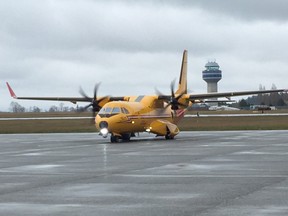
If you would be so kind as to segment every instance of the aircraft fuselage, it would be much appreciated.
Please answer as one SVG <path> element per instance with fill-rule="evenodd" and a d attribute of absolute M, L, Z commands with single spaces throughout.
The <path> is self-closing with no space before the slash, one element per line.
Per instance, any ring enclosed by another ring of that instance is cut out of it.
<path fill-rule="evenodd" d="M 95 119 L 95 124 L 101 135 L 105 137 L 110 133 L 114 136 L 122 137 L 131 134 L 139 132 L 152 132 L 159 135 L 167 135 L 167 124 L 173 124 L 174 119 L 173 113 L 169 107 L 164 110 L 164 102 L 159 103 L 155 103 L 155 96 L 143 96 L 141 100 L 137 101 L 141 96 L 133 98 L 130 98 L 131 101 L 115 101 L 106 103 L 102 108 L 97 115 Z"/>

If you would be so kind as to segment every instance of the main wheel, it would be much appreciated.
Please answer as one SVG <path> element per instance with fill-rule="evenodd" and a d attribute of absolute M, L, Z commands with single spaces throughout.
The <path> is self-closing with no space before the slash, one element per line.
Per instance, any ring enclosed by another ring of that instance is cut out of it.
<path fill-rule="evenodd" d="M 132 134 L 128 133 L 126 134 L 121 134 L 122 136 L 123 141 L 130 141 L 131 135 Z"/>
<path fill-rule="evenodd" d="M 166 134 L 165 137 L 166 140 L 170 140 L 174 139 L 174 136 L 169 135 L 171 134 Z"/>
<path fill-rule="evenodd" d="M 119 137 L 117 136 L 115 136 L 111 134 L 111 135 L 110 139 L 111 143 L 115 143 L 119 142 Z"/>

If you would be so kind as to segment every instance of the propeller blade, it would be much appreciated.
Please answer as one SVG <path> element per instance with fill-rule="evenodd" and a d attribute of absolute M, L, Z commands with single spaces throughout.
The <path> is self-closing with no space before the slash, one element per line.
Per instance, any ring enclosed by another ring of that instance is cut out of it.
<path fill-rule="evenodd" d="M 91 124 L 95 124 L 95 122 L 96 112 L 94 111 L 93 110 L 92 115 Z"/>
<path fill-rule="evenodd" d="M 85 106 L 83 109 L 86 110 L 90 107 L 94 105 L 91 103 L 90 104 Z"/>
<path fill-rule="evenodd" d="M 90 101 L 93 99 L 89 97 L 84 91 L 80 85 L 79 92 L 85 99 L 86 99 Z"/>
<path fill-rule="evenodd" d="M 176 80 L 174 79 L 170 84 L 171 97 L 163 95 L 162 93 L 155 88 L 155 90 L 159 97 L 166 100 L 168 104 L 164 106 L 163 110 L 165 111 L 170 105 L 171 107 L 171 109 L 174 110 L 178 110 L 179 108 L 179 106 L 186 106 L 186 104 L 180 103 L 179 100 L 185 93 L 186 92 L 183 92 L 176 97 L 174 88 Z"/>
<path fill-rule="evenodd" d="M 171 93 L 172 98 L 175 98 L 174 88 L 175 84 L 175 78 L 171 83 L 170 85 Z"/>
<path fill-rule="evenodd" d="M 96 83 L 98 84 L 95 84 L 94 91 L 94 96 L 93 98 L 96 102 L 97 98 L 97 95 L 98 89 L 100 85 L 100 83 Z"/>
<path fill-rule="evenodd" d="M 81 109 L 80 112 L 83 112 L 89 108 L 92 107 L 92 122 L 94 125 L 95 121 L 96 113 L 102 108 L 99 104 L 104 100 L 108 98 L 109 96 L 102 97 L 99 99 L 97 99 L 97 95 L 100 84 L 101 83 L 96 83 L 94 87 L 93 96 L 94 97 L 89 97 L 84 91 L 82 88 L 83 87 L 80 87 L 79 92 L 86 100 L 90 102 L 90 103 Z"/>
<path fill-rule="evenodd" d="M 160 96 L 163 95 L 165 94 L 162 94 L 162 92 L 160 92 L 155 86 L 155 89 L 156 95 Z"/>

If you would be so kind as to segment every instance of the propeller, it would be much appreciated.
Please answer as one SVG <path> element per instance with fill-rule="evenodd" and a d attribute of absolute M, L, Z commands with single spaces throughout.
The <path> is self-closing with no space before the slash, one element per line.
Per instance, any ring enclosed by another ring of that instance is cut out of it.
<path fill-rule="evenodd" d="M 93 115 L 92 113 L 93 121 L 94 121 L 96 114 L 101 108 L 101 106 L 99 105 L 103 100 L 107 99 L 108 96 L 103 97 L 97 100 L 97 94 L 100 83 L 97 83 L 94 88 L 94 91 L 93 98 L 89 97 L 84 91 L 80 86 L 80 88 L 79 92 L 87 101 L 91 101 L 91 103 L 87 105 L 82 109 L 80 110 L 83 112 L 89 108 L 92 107 L 92 109 Z"/>
<path fill-rule="evenodd" d="M 168 97 L 168 98 L 164 96 L 164 97 L 168 99 L 168 103 L 164 108 L 164 110 L 168 108 L 170 105 L 171 107 L 171 109 L 174 110 L 174 111 L 179 109 L 179 106 L 186 106 L 186 105 L 179 102 L 179 99 L 186 93 L 184 92 L 180 94 L 176 97 L 174 89 L 175 84 L 175 80 L 173 80 L 170 85 L 171 94 L 172 95 Z M 163 94 L 159 91 L 156 89 L 156 93 L 159 95 L 160 99 L 162 94 L 163 97 Z"/>

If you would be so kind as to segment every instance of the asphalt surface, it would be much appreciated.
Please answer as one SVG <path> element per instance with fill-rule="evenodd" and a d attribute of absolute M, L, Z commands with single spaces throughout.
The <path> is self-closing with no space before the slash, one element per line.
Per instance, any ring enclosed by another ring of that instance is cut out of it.
<path fill-rule="evenodd" d="M 51 215 L 69 216 L 78 215 L 124 216 L 137 215 L 177 216 L 206 215 L 220 216 L 267 215 L 288 215 L 288 140 L 287 131 L 238 131 L 236 132 L 181 132 L 175 140 L 164 140 L 145 135 L 129 143 L 110 144 L 108 139 L 104 139 L 95 134 L 52 134 L 18 135 L 0 135 L 0 215 L 18 216 Z"/>

